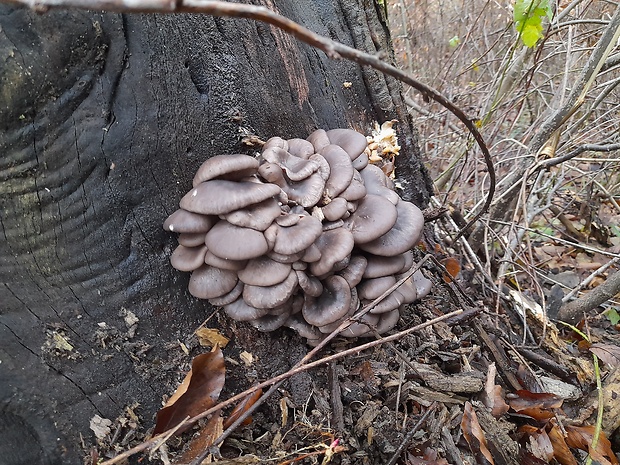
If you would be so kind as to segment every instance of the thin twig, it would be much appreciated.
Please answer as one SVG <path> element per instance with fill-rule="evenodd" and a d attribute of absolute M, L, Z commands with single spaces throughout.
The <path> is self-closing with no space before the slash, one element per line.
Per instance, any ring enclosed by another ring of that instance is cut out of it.
<path fill-rule="evenodd" d="M 396 463 L 404 449 L 408 446 L 415 433 L 417 432 L 433 410 L 434 410 L 438 402 L 434 401 L 422 416 L 411 430 L 410 430 L 402 441 L 400 445 L 394 453 L 390 460 L 386 465 L 393 465 Z"/>

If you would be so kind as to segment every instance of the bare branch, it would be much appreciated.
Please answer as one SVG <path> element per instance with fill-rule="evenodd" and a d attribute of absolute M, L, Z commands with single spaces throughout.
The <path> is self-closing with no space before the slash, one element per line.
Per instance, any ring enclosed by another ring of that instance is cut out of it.
<path fill-rule="evenodd" d="M 563 306 L 558 313 L 558 319 L 566 322 L 573 323 L 579 320 L 581 316 L 588 313 L 600 305 L 611 299 L 620 292 L 620 271 L 616 271 L 615 273 L 608 277 L 606 281 L 598 286 L 582 297 Z"/>

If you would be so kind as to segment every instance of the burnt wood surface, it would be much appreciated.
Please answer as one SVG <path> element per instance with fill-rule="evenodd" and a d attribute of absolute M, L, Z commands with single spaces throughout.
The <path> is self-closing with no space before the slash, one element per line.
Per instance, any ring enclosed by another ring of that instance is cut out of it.
<path fill-rule="evenodd" d="M 177 238 L 161 229 L 164 219 L 175 210 L 182 195 L 190 189 L 193 173 L 208 156 L 224 153 L 253 153 L 242 141 L 247 137 L 304 137 L 317 128 L 351 127 L 368 134 L 373 121 L 396 119 L 402 148 L 397 167 L 406 190 L 403 196 L 424 208 L 429 198 L 428 181 L 420 165 L 416 137 L 401 99 L 398 82 L 350 62 L 329 60 L 324 53 L 300 43 L 275 28 L 258 22 L 189 15 L 126 15 L 54 10 L 44 15 L 0 5 L 0 463 L 5 464 L 82 464 L 82 439 L 87 448 L 95 441 L 88 422 L 95 415 L 114 420 L 128 406 L 135 406 L 147 429 L 164 395 L 172 391 L 191 359 L 180 350 L 178 341 L 188 341 L 194 329 L 213 311 L 206 303 L 192 298 L 187 291 L 188 274 L 175 271 L 168 263 Z M 391 53 L 382 9 L 369 0 L 261 0 L 267 6 L 321 34 L 366 51 Z M 292 343 L 266 344 L 285 368 L 297 357 L 302 340 L 287 334 Z M 250 345 L 275 338 L 239 324 L 221 331 Z M 259 375 L 268 376 L 278 368 L 275 363 Z M 131 313 L 140 321 L 132 329 Z M 214 325 L 227 323 L 223 316 Z"/>

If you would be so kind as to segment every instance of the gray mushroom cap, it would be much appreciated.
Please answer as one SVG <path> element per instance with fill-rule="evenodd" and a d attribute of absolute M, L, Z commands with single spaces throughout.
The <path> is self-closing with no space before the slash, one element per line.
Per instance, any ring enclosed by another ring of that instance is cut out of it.
<path fill-rule="evenodd" d="M 356 201 L 366 197 L 367 191 L 362 178 L 358 171 L 354 171 L 354 174 L 350 184 L 339 196 L 343 198 L 350 202 Z"/>
<path fill-rule="evenodd" d="M 321 149 L 320 153 L 330 166 L 330 173 L 325 185 L 323 197 L 326 204 L 333 199 L 345 190 L 350 184 L 352 180 L 354 171 L 351 161 L 347 152 L 337 145 L 329 145 Z"/>
<path fill-rule="evenodd" d="M 349 338 L 362 336 L 371 332 L 371 328 L 375 326 L 380 320 L 380 315 L 377 315 L 368 313 L 361 317 L 360 322 L 356 322 L 352 323 L 349 327 L 340 333 L 340 335 Z"/>
<path fill-rule="evenodd" d="M 277 307 L 281 305 L 291 298 L 297 287 L 298 282 L 296 272 L 292 269 L 288 276 L 283 282 L 270 286 L 259 286 L 245 285 L 243 293 L 243 299 L 250 305 L 257 308 L 264 308 L 268 309 Z"/>
<path fill-rule="evenodd" d="M 322 335 L 317 328 L 312 326 L 305 321 L 299 314 L 292 314 L 289 318 L 283 325 L 294 330 L 302 337 L 307 339 L 309 344 L 314 345 L 320 341 L 322 337 Z"/>
<path fill-rule="evenodd" d="M 209 215 L 222 215 L 266 200 L 279 194 L 280 190 L 277 185 L 254 182 L 242 181 L 237 182 L 217 179 L 201 183 L 189 192 L 181 199 L 180 207 L 191 212 Z"/>
<path fill-rule="evenodd" d="M 427 296 L 432 288 L 432 282 L 424 276 L 420 270 L 419 270 L 414 273 L 412 277 L 417 289 L 417 298 L 421 299 Z"/>
<path fill-rule="evenodd" d="M 384 198 L 376 195 L 368 195 L 359 201 L 356 211 L 349 216 L 344 222 L 345 226 L 352 234 L 356 245 L 370 242 L 384 235 L 396 224 L 397 218 L 397 211 L 393 204 Z"/>
<path fill-rule="evenodd" d="M 263 233 L 252 229 L 235 226 L 225 221 L 219 221 L 207 234 L 205 238 L 205 242 L 209 250 L 214 254 L 222 258 L 230 260 L 245 260 L 261 256 L 266 253 L 269 249 L 267 242 Z"/>
<path fill-rule="evenodd" d="M 173 267 L 180 271 L 192 271 L 197 269 L 204 264 L 204 258 L 208 248 L 204 245 L 197 247 L 186 247 L 179 244 L 172 254 L 170 260 Z"/>
<path fill-rule="evenodd" d="M 337 197 L 333 199 L 329 203 L 321 208 L 321 213 L 326 220 L 331 221 L 336 221 L 343 218 L 347 214 L 348 210 L 348 204 L 347 200 L 341 197 Z"/>
<path fill-rule="evenodd" d="M 280 188 L 287 195 L 289 199 L 304 207 L 311 207 L 318 203 L 321 198 L 328 175 L 324 176 L 323 171 L 316 171 L 308 177 L 300 181 L 294 182 L 285 178 L 283 170 L 276 163 L 263 163 L 259 168 L 259 173 L 262 178 L 269 182 L 271 186 Z M 329 166 L 325 160 L 325 165 Z"/>
<path fill-rule="evenodd" d="M 274 331 L 282 327 L 289 318 L 291 314 L 291 310 L 290 305 L 287 311 L 279 314 L 275 314 L 269 313 L 265 315 L 254 320 L 250 320 L 250 324 L 258 330 L 262 332 L 269 332 Z"/>
<path fill-rule="evenodd" d="M 207 216 L 187 211 L 179 208 L 166 219 L 163 226 L 165 230 L 180 233 L 206 233 L 220 220 L 215 216 Z"/>
<path fill-rule="evenodd" d="M 307 139 L 313 145 L 316 152 L 318 152 L 324 147 L 331 144 L 331 142 L 328 136 L 326 131 L 322 129 L 318 129 L 311 134 Z"/>
<path fill-rule="evenodd" d="M 269 309 L 259 309 L 251 306 L 247 304 L 244 300 L 240 298 L 233 302 L 224 306 L 224 310 L 227 315 L 233 319 L 239 321 L 248 321 L 255 320 L 269 313 Z"/>
<path fill-rule="evenodd" d="M 304 251 L 320 237 L 322 232 L 322 226 L 320 221 L 311 215 L 300 216 L 299 222 L 289 227 L 283 227 L 277 224 L 272 225 L 269 229 L 269 233 L 265 232 L 270 242 L 274 236 L 274 242 L 273 251 L 280 254 L 289 255 Z"/>
<path fill-rule="evenodd" d="M 379 256 L 368 254 L 367 257 L 368 262 L 364 274 L 363 278 L 377 278 L 402 272 L 405 264 L 405 255 L 403 254 L 389 257 Z"/>
<path fill-rule="evenodd" d="M 229 292 L 219 297 L 209 299 L 209 303 L 214 306 L 222 306 L 227 305 L 237 300 L 241 296 L 244 286 L 244 282 L 238 281 L 234 288 Z"/>
<path fill-rule="evenodd" d="M 204 262 L 209 265 L 227 270 L 236 271 L 243 269 L 247 265 L 247 260 L 230 260 L 219 257 L 212 253 L 211 251 L 207 250 L 204 258 Z"/>
<path fill-rule="evenodd" d="M 396 283 L 396 278 L 392 275 L 382 277 L 364 280 L 357 286 L 358 294 L 361 299 L 366 299 L 371 301 L 379 297 Z"/>
<path fill-rule="evenodd" d="M 318 297 L 322 294 L 323 290 L 323 286 L 320 280 L 313 276 L 308 276 L 308 274 L 301 270 L 296 270 L 298 281 L 300 287 L 306 295 L 313 297 Z"/>
<path fill-rule="evenodd" d="M 318 248 L 321 254 L 320 260 L 310 263 L 310 269 L 313 275 L 320 277 L 329 273 L 334 269 L 335 264 L 348 257 L 353 249 L 354 245 L 353 237 L 350 232 L 343 228 L 339 228 L 323 232 L 316 240 L 315 244 Z"/>
<path fill-rule="evenodd" d="M 291 269 L 291 265 L 277 262 L 266 256 L 262 256 L 249 260 L 245 268 L 238 272 L 238 278 L 246 284 L 256 286 L 271 286 L 283 282 L 289 276 Z"/>
<path fill-rule="evenodd" d="M 340 276 L 333 275 L 325 279 L 323 282 L 324 291 L 319 297 L 305 296 L 304 305 L 302 309 L 302 314 L 305 320 L 312 325 L 317 326 L 322 326 L 336 321 L 342 318 L 349 310 L 351 302 L 351 290 L 345 280 Z"/>
<path fill-rule="evenodd" d="M 343 148 L 349 155 L 351 160 L 353 160 L 363 153 L 367 146 L 367 140 L 365 136 L 353 130 L 347 129 L 334 129 L 325 132 L 331 144 L 337 145 Z"/>
<path fill-rule="evenodd" d="M 230 223 L 237 226 L 254 229 L 259 231 L 263 231 L 269 227 L 275 219 L 281 215 L 281 209 L 278 201 L 274 198 L 269 198 L 263 201 L 229 213 L 224 215 L 224 219 Z"/>
<path fill-rule="evenodd" d="M 187 247 L 195 247 L 200 246 L 205 244 L 205 240 L 206 234 L 204 233 L 181 233 L 178 237 L 178 241 L 180 245 Z"/>
<path fill-rule="evenodd" d="M 286 175 L 287 178 L 292 181 L 300 181 L 307 178 L 314 173 L 318 171 L 320 164 L 316 159 L 306 159 L 295 156 L 283 149 L 275 147 L 271 147 L 267 149 L 264 149 L 261 156 L 267 162 L 275 164 L 281 168 Z"/>
<path fill-rule="evenodd" d="M 366 167 L 359 172 L 362 178 L 368 193 L 380 196 L 390 201 L 394 206 L 399 202 L 400 198 L 391 186 L 391 182 L 387 176 L 383 172 L 380 168 L 369 163 Z"/>
<path fill-rule="evenodd" d="M 376 325 L 376 329 L 380 334 L 388 331 L 397 325 L 400 318 L 400 313 L 399 309 L 395 309 L 391 311 L 380 315 L 380 320 Z"/>
<path fill-rule="evenodd" d="M 303 139 L 295 138 L 287 140 L 288 144 L 288 151 L 293 155 L 300 158 L 307 159 L 311 156 L 316 152 L 314 147 L 311 142 Z"/>
<path fill-rule="evenodd" d="M 354 254 L 349 261 L 349 263 L 346 268 L 345 268 L 338 273 L 340 275 L 347 281 L 349 285 L 352 289 L 358 285 L 361 281 L 367 265 L 367 258 L 361 255 Z"/>
<path fill-rule="evenodd" d="M 422 213 L 416 206 L 409 202 L 401 201 L 395 206 L 398 213 L 398 219 L 391 229 L 385 234 L 373 241 L 360 244 L 360 248 L 375 255 L 386 256 L 393 256 L 402 254 L 411 249 L 420 240 L 424 224 L 424 218 Z"/>
<path fill-rule="evenodd" d="M 193 186 L 196 187 L 201 183 L 212 179 L 219 178 L 231 180 L 238 180 L 256 174 L 258 169 L 259 164 L 258 160 L 250 156 L 241 154 L 234 154 L 232 155 L 220 155 L 214 156 L 205 161 L 199 168 L 193 179 Z"/>
<path fill-rule="evenodd" d="M 188 290 L 194 296 L 201 299 L 210 299 L 219 297 L 231 291 L 236 285 L 238 280 L 236 273 L 230 271 L 217 268 L 207 265 L 203 265 L 192 273 L 189 282 Z"/>

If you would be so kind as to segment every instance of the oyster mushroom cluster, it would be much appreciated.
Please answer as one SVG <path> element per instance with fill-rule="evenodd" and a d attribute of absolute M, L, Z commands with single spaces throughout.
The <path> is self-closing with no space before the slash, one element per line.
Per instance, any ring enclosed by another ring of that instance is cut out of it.
<path fill-rule="evenodd" d="M 192 295 L 223 308 L 230 317 L 239 321 L 247 321 L 261 331 L 272 331 L 282 326 L 293 328 L 310 343 L 315 343 L 364 305 L 374 300 L 394 285 L 413 264 L 412 247 L 419 241 L 424 221 L 421 211 L 412 203 L 402 200 L 393 189 L 393 183 L 379 167 L 369 163 L 366 137 L 352 130 L 336 129 L 330 131 L 316 130 L 307 140 L 272 138 L 264 146 L 259 158 L 241 154 L 214 156 L 201 165 L 193 180 L 193 189 L 182 198 L 179 209 L 164 222 L 164 229 L 179 234 L 177 247 L 171 257 L 172 266 L 181 271 L 192 272 L 188 288 Z M 430 291 L 431 283 L 418 271 L 363 317 L 361 322 L 354 323 L 341 334 L 351 338 L 369 333 L 371 324 L 381 333 L 395 326 L 405 305 L 423 297 Z"/>

